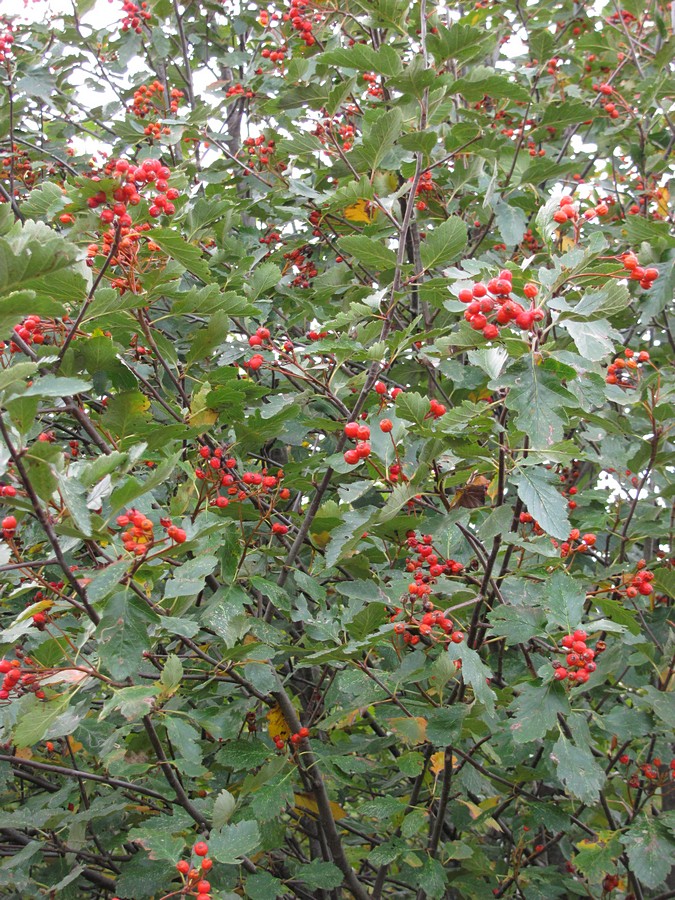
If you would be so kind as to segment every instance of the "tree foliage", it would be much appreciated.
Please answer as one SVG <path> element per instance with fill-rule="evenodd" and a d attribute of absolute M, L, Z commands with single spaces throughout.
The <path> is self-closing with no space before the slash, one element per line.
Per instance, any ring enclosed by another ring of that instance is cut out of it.
<path fill-rule="evenodd" d="M 587 4 L 480 0 L 465 7 L 401 0 L 270 3 L 199 0 L 77 0 L 66 14 L 42 15 L 40 1 L 0 24 L 0 210 L 1 652 L 0 869 L 4 897 L 374 898 L 671 897 L 673 672 L 672 602 L 673 218 L 671 191 L 673 11 L 661 0 Z"/>

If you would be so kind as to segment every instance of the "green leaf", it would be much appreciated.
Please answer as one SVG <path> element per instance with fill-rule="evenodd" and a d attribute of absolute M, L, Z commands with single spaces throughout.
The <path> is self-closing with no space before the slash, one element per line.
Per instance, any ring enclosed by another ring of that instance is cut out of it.
<path fill-rule="evenodd" d="M 354 257 L 367 268 L 377 271 L 383 271 L 394 268 L 396 264 L 396 254 L 381 242 L 363 235 L 354 235 L 342 238 L 339 243 L 341 250 L 346 255 Z"/>
<path fill-rule="evenodd" d="M 64 398 L 87 391 L 91 389 L 91 383 L 78 378 L 60 377 L 49 375 L 45 376 L 34 380 L 32 385 L 24 392 L 24 397 L 32 396 L 42 398 Z"/>
<path fill-rule="evenodd" d="M 136 672 L 140 664 L 143 652 L 150 647 L 149 629 L 159 621 L 159 616 L 138 598 L 121 593 L 117 593 L 108 601 L 97 629 L 101 661 L 106 670 L 117 681 L 123 680 Z"/>
<path fill-rule="evenodd" d="M 638 880 L 648 888 L 655 889 L 665 882 L 671 870 L 673 857 L 675 850 L 675 843 L 657 821 L 644 816 L 622 835 L 621 840 L 626 849 L 631 868 Z"/>
<path fill-rule="evenodd" d="M 153 227 L 152 234 L 152 240 L 169 256 L 176 260 L 189 272 L 204 282 L 208 282 L 212 279 L 207 261 L 203 258 L 202 252 L 199 247 L 186 241 L 177 230 L 170 228 L 159 228 Z"/>
<path fill-rule="evenodd" d="M 492 634 L 505 637 L 508 645 L 512 645 L 526 642 L 531 638 L 541 633 L 545 616 L 541 610 L 529 607 L 514 607 L 501 605 L 492 611 L 489 616 Z"/>
<path fill-rule="evenodd" d="M 165 663 L 160 678 L 160 683 L 165 693 L 170 694 L 174 693 L 180 684 L 183 677 L 183 666 L 179 657 L 175 654 L 170 654 Z"/>
<path fill-rule="evenodd" d="M 385 44 L 376 50 L 365 44 L 356 44 L 352 47 L 337 49 L 322 53 L 318 59 L 319 63 L 364 71 L 374 71 L 386 76 L 394 76 L 402 71 L 403 65 L 399 55 L 394 48 Z"/>
<path fill-rule="evenodd" d="M 478 653 L 464 642 L 457 644 L 451 642 L 448 647 L 448 653 L 451 660 L 461 660 L 462 665 L 461 670 L 463 681 L 472 688 L 476 699 L 486 706 L 489 713 L 494 713 L 496 695 L 487 684 L 492 677 L 492 672 L 482 661 Z"/>
<path fill-rule="evenodd" d="M 574 857 L 574 864 L 591 882 L 600 882 L 615 866 L 618 858 L 622 852 L 622 846 L 612 834 L 604 835 L 600 833 L 597 840 L 593 840 L 586 838 L 576 845 L 578 851 Z"/>
<path fill-rule="evenodd" d="M 518 100 L 527 102 L 530 98 L 528 91 L 523 87 L 504 76 L 496 74 L 493 68 L 485 66 L 475 66 L 470 72 L 468 76 L 450 83 L 447 89 L 449 93 L 458 94 L 470 102 L 477 102 L 487 95 L 493 98 L 507 98 L 511 100 Z"/>
<path fill-rule="evenodd" d="M 218 759 L 221 764 L 236 771 L 250 770 L 267 761 L 271 754 L 271 750 L 261 741 L 257 740 L 249 741 L 243 740 L 229 741 L 218 753 Z"/>
<path fill-rule="evenodd" d="M 238 865 L 241 861 L 241 857 L 249 855 L 256 850 L 262 840 L 257 823 L 253 820 L 245 820 L 234 824 L 228 824 L 217 831 L 212 831 L 209 838 L 209 854 L 218 862 L 230 865 Z"/>
<path fill-rule="evenodd" d="M 551 473 L 541 466 L 522 468 L 514 479 L 517 486 L 518 495 L 525 505 L 530 513 L 539 524 L 543 530 L 553 537 L 563 540 L 567 539 L 571 529 L 567 514 L 567 505 L 556 486 L 556 479 Z"/>
<path fill-rule="evenodd" d="M 343 876 L 340 870 L 333 863 L 314 860 L 308 865 L 304 865 L 297 870 L 296 877 L 309 887 L 312 888 L 330 890 L 338 887 L 342 884 Z"/>
<path fill-rule="evenodd" d="M 560 322 L 568 319 L 588 321 L 594 321 L 601 320 L 621 312 L 630 305 L 630 294 L 626 286 L 613 281 L 604 286 L 601 290 L 584 294 L 580 301 L 573 308 L 558 298 L 554 298 L 548 303 L 551 308 L 562 310 L 559 317 Z"/>
<path fill-rule="evenodd" d="M 527 229 L 528 217 L 522 209 L 510 205 L 501 201 L 497 201 L 494 206 L 495 220 L 503 241 L 509 247 L 513 247 L 521 242 Z"/>
<path fill-rule="evenodd" d="M 567 320 L 561 323 L 572 338 L 580 355 L 586 359 L 593 361 L 598 361 L 613 353 L 616 344 L 622 341 L 622 335 L 612 327 L 606 319 L 601 319 L 593 322 L 579 322 Z"/>
<path fill-rule="evenodd" d="M 490 386 L 494 388 L 508 386 L 509 390 L 506 399 L 506 406 L 516 413 L 516 424 L 519 430 L 529 437 L 530 447 L 534 449 L 544 449 L 562 440 L 565 421 L 564 407 L 575 407 L 577 403 L 576 399 L 561 383 L 560 373 L 549 370 L 546 364 L 537 364 L 532 355 L 528 355 L 525 360 L 520 360 L 498 379 L 491 382 Z"/>
<path fill-rule="evenodd" d="M 382 112 L 378 110 L 376 114 L 366 120 L 362 142 L 355 145 L 350 154 L 350 159 L 359 172 L 377 169 L 394 145 L 401 133 L 403 121 L 402 112 L 397 106 L 387 111 Z"/>
<path fill-rule="evenodd" d="M 69 700 L 67 696 L 56 699 L 48 703 L 40 702 L 29 694 L 28 701 L 22 705 L 13 735 L 13 742 L 17 748 L 32 747 L 42 739 L 50 728 L 68 708 Z"/>
<path fill-rule="evenodd" d="M 561 736 L 551 750 L 551 758 L 557 765 L 557 775 L 570 793 L 585 803 L 592 804 L 596 803 L 598 799 L 598 794 L 604 785 L 606 778 L 605 772 L 588 749 L 576 746 Z"/>
<path fill-rule="evenodd" d="M 282 277 L 280 269 L 274 263 L 266 262 L 257 266 L 253 271 L 250 281 L 247 285 L 247 289 L 250 297 L 254 300 L 272 288 L 278 285 Z"/>
<path fill-rule="evenodd" d="M 57 475 L 59 491 L 72 520 L 73 525 L 85 538 L 92 537 L 91 514 L 86 502 L 86 490 L 78 481 L 66 475 Z"/>
<path fill-rule="evenodd" d="M 202 764 L 203 755 L 200 743 L 200 732 L 182 716 L 174 715 L 167 715 L 164 720 L 168 737 L 174 750 L 174 758 L 176 767 L 186 776 L 196 777 L 203 774 L 205 770 Z"/>
<path fill-rule="evenodd" d="M 236 799 L 227 789 L 222 789 L 215 800 L 212 816 L 212 828 L 219 829 L 228 823 L 236 808 L 237 804 Z"/>
<path fill-rule="evenodd" d="M 67 201 L 60 187 L 52 182 L 44 182 L 43 184 L 31 191 L 28 197 L 22 205 L 22 211 L 28 219 L 45 218 L 51 219 L 65 207 Z"/>
<path fill-rule="evenodd" d="M 459 258 L 467 243 L 467 230 L 464 221 L 456 216 L 452 216 L 435 229 L 427 231 L 427 238 L 421 244 L 420 252 L 423 265 L 426 270 L 438 266 L 445 266 Z"/>
<path fill-rule="evenodd" d="M 586 592 L 575 579 L 562 572 L 558 571 L 546 583 L 545 587 L 544 604 L 547 610 L 549 628 L 555 630 L 557 626 L 564 629 L 567 634 L 571 634 L 580 625 L 586 598 Z"/>
<path fill-rule="evenodd" d="M 548 685 L 538 684 L 539 685 L 523 684 L 519 689 L 519 694 L 514 700 L 509 708 L 514 714 L 509 727 L 515 743 L 527 743 L 544 737 L 547 732 L 557 724 L 557 717 L 559 713 L 564 715 L 569 712 L 569 705 L 564 688 L 555 681 Z"/>
<path fill-rule="evenodd" d="M 251 900 L 275 900 L 285 893 L 285 887 L 282 881 L 267 873 L 259 870 L 256 874 L 249 876 L 246 880 L 245 888 L 247 897 Z"/>
<path fill-rule="evenodd" d="M 446 891 L 448 880 L 446 869 L 440 861 L 431 857 L 427 857 L 417 875 L 417 879 L 428 900 L 442 900 L 446 895 Z"/>
<path fill-rule="evenodd" d="M 427 414 L 429 413 L 429 400 L 416 392 L 403 391 L 396 396 L 396 411 L 398 416 L 402 419 L 413 422 L 419 425 L 423 425 Z"/>

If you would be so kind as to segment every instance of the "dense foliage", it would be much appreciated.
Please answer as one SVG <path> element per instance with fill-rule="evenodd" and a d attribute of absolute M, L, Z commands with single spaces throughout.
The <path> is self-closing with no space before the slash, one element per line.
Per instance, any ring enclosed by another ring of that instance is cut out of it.
<path fill-rule="evenodd" d="M 0 893 L 3 897 L 122 898 L 445 898 L 672 898 L 673 806 L 672 466 L 674 249 L 670 193 L 675 5 L 660 1 L 483 0 L 457 8 L 425 0 L 294 0 L 286 5 L 208 0 L 80 0 L 60 14 L 37 0 L 0 22 L 0 501 L 2 508 L 0 635 Z"/>

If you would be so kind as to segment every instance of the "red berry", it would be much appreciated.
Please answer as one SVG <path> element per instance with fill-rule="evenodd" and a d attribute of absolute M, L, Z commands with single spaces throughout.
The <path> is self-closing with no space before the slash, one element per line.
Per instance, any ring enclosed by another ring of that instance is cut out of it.
<path fill-rule="evenodd" d="M 348 422 L 344 428 L 344 433 L 348 438 L 352 439 L 356 438 L 360 427 L 357 422 Z"/>
<path fill-rule="evenodd" d="M 203 841 L 199 841 L 193 846 L 193 851 L 197 856 L 204 857 L 208 854 L 208 847 L 207 843 Z"/>
<path fill-rule="evenodd" d="M 391 432 L 393 428 L 393 422 L 389 419 L 383 419 L 380 423 L 380 428 L 382 432 L 387 433 Z"/>

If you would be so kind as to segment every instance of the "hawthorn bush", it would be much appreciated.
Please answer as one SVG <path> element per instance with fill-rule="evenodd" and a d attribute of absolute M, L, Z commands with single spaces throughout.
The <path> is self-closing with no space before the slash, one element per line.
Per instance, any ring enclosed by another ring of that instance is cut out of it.
<path fill-rule="evenodd" d="M 82 1 L 53 14 L 38 1 L 0 22 L 0 292 L 1 572 L 0 699 L 0 893 L 7 898 L 417 898 L 663 898 L 675 896 L 670 870 L 675 822 L 673 786 L 672 484 L 673 216 L 669 190 L 675 134 L 672 5 L 657 0 L 598 3 L 485 0 L 460 8 L 423 0 L 293 0 L 288 4 L 199 0 Z"/>

